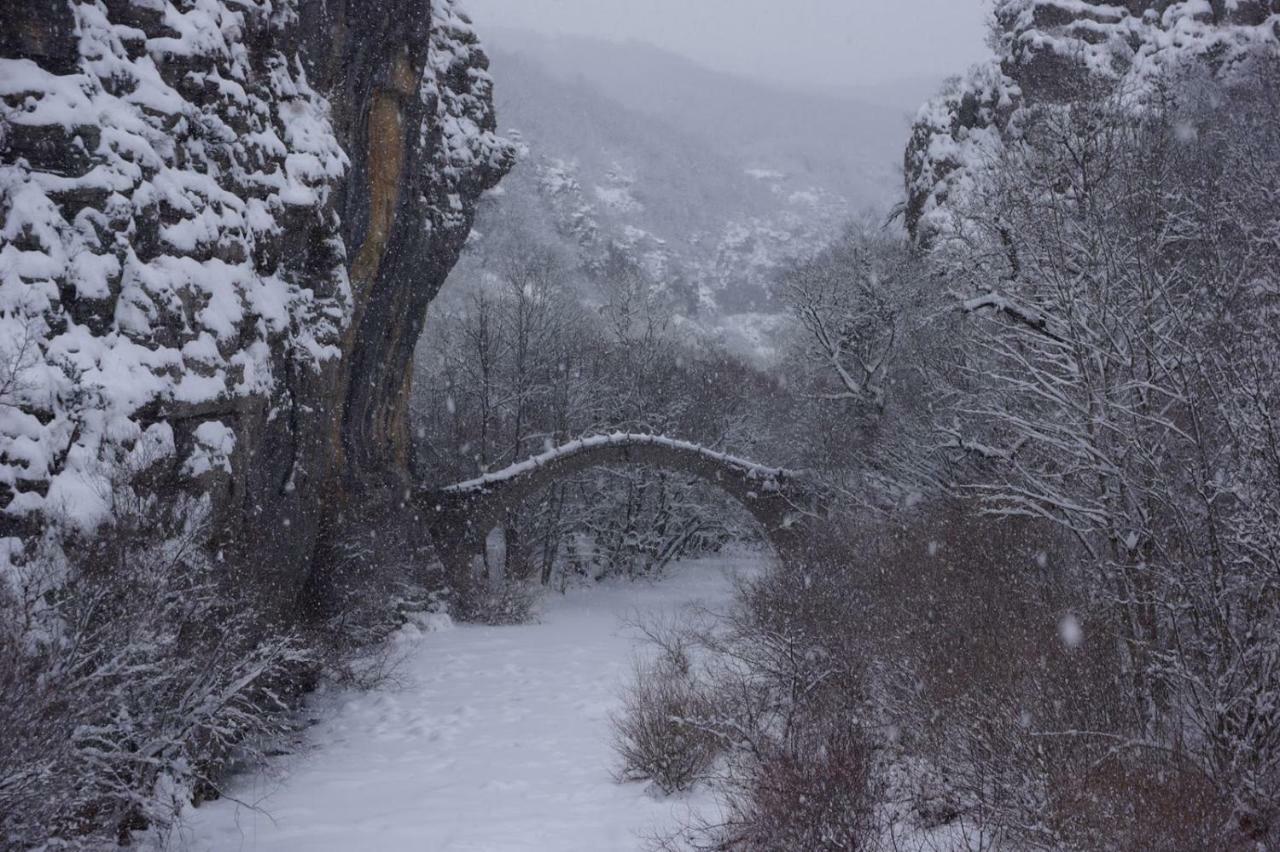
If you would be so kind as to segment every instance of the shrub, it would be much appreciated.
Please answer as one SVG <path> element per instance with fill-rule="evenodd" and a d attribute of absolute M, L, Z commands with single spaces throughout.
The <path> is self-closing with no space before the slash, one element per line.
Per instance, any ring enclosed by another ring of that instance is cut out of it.
<path fill-rule="evenodd" d="M 865 653 L 876 658 L 880 711 L 901 735 L 895 745 L 899 760 L 920 760 L 929 771 L 915 773 L 916 787 L 905 790 L 922 827 L 962 821 L 985 836 L 1032 849 L 1126 850 L 1189 850 L 1238 847 L 1241 839 L 1230 834 L 1231 806 L 1176 741 L 1142 727 L 1123 691 L 1125 663 L 1108 609 L 1094 605 L 1071 545 L 1044 523 L 984 516 L 970 503 L 927 507 L 902 527 L 883 531 L 871 568 L 844 573 L 865 594 L 869 615 Z"/>
<path fill-rule="evenodd" d="M 451 614 L 461 621 L 492 626 L 509 626 L 529 623 L 535 619 L 542 591 L 531 582 L 505 576 L 499 583 L 491 583 L 484 577 L 471 577 L 455 583 L 448 600 Z"/>
<path fill-rule="evenodd" d="M 741 773 L 727 799 L 727 820 L 710 832 L 710 841 L 699 843 L 700 848 L 726 852 L 773 852 L 777 850 L 805 850 L 809 852 L 858 852 L 876 848 L 880 834 L 877 810 L 879 795 L 873 744 L 860 726 L 854 722 L 810 732 L 793 742 L 791 748 L 754 757 L 747 771 Z"/>
<path fill-rule="evenodd" d="M 1230 828 L 1232 812 L 1205 777 L 1187 760 L 1145 749 L 1123 754 L 1106 754 L 1086 766 L 1059 767 L 1051 777 L 1051 810 L 1055 818 L 1055 834 L 1073 849 L 1137 852 L 1197 852 L 1210 849 L 1248 848 L 1250 844 L 1242 837 L 1231 837 Z M 1080 743 L 1077 752 L 1098 751 Z"/>
<path fill-rule="evenodd" d="M 681 665 L 664 656 L 653 662 L 637 663 L 633 682 L 624 694 L 622 711 L 613 718 L 614 747 L 621 760 L 620 778 L 624 780 L 650 780 L 665 794 L 686 790 L 707 776 L 719 753 L 721 742 L 713 728 L 712 703 L 692 675 L 687 664 Z"/>
<path fill-rule="evenodd" d="M 12 569 L 8 586 L 0 594 L 0 835 L 8 847 L 28 847 L 51 841 L 62 846 L 99 848 L 107 837 L 126 843 L 134 830 L 150 827 L 163 833 L 189 801 L 216 796 L 218 780 L 232 758 L 253 760 L 259 742 L 290 727 L 289 704 L 311 675 L 310 659 L 296 637 L 265 626 L 248 595 L 231 584 L 227 567 L 205 555 L 202 503 L 186 500 L 119 499 L 113 522 L 94 539 L 69 542 L 65 552 L 53 541 Z"/>
<path fill-rule="evenodd" d="M 724 765 L 712 780 L 722 799 L 722 820 L 688 826 L 664 848 L 717 852 L 786 849 L 823 850 L 873 849 L 889 834 L 900 849 L 917 842 L 943 849 L 991 848 L 994 842 L 1032 849 L 1118 850 L 1239 848 L 1242 840 L 1222 830 L 1233 822 L 1231 807 L 1197 766 L 1140 729 L 1117 688 L 1123 664 L 1106 612 L 1092 607 L 1068 545 L 1042 523 L 988 518 L 966 502 L 927 506 L 892 522 L 859 522 L 820 529 L 807 563 L 786 565 L 741 583 L 731 609 L 680 629 L 650 630 L 676 683 L 691 685 L 723 747 Z M 670 661 L 693 654 L 700 660 L 696 673 Z M 639 681 L 651 692 L 663 682 L 642 671 Z"/>

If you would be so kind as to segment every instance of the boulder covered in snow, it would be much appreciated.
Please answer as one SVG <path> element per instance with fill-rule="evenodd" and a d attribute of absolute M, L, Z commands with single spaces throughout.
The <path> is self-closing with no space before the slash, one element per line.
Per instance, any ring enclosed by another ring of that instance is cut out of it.
<path fill-rule="evenodd" d="M 951 230 L 954 200 L 963 198 L 1010 134 L 1016 132 L 1018 112 L 1028 106 L 1107 97 L 1115 92 L 1139 101 L 1155 81 L 1191 58 L 1200 60 L 1217 73 L 1228 74 L 1256 51 L 1280 49 L 1280 0 L 997 0 L 994 11 L 996 56 L 953 81 L 943 93 L 920 109 L 905 156 L 906 223 L 913 237 L 925 245 Z"/>
<path fill-rule="evenodd" d="M 429 303 L 454 263 L 470 228 L 476 198 L 510 167 L 513 150 L 495 134 L 488 65 L 467 20 L 448 0 L 2 0 L 0 42 L 0 536 L 8 554 L 54 523 L 91 533 L 109 515 L 112 491 L 145 470 L 149 482 L 210 492 L 225 548 L 248 554 L 280 601 L 291 600 L 313 567 L 322 530 L 374 495 L 403 491 L 408 475 L 407 397 L 411 356 Z"/>

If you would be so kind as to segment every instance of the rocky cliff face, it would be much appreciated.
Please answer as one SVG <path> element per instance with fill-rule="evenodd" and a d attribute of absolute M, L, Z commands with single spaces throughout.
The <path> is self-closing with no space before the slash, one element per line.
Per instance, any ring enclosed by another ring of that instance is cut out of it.
<path fill-rule="evenodd" d="M 1000 0 L 995 4 L 996 54 L 992 61 L 969 70 L 950 89 L 920 110 L 906 154 L 907 225 L 914 238 L 926 243 L 952 228 L 950 203 L 970 190 L 983 165 L 1016 128 L 1019 111 L 1030 105 L 1067 103 L 1077 99 L 1106 97 L 1117 92 L 1139 101 L 1154 81 L 1191 59 L 1201 60 L 1216 73 L 1229 73 L 1256 50 L 1276 50 L 1280 43 L 1280 0 Z"/>
<path fill-rule="evenodd" d="M 451 269 L 470 228 L 475 199 L 510 167 L 513 151 L 495 135 L 488 65 L 466 20 L 448 0 L 0 0 L 0 253 L 0 533 L 8 559 L 54 521 L 90 532 L 110 511 L 110 494 L 123 474 L 161 489 L 186 488 L 210 494 L 222 544 L 247 555 L 278 603 L 292 600 L 351 506 L 395 502 L 408 477 L 407 407 L 411 357 L 427 306 Z"/>

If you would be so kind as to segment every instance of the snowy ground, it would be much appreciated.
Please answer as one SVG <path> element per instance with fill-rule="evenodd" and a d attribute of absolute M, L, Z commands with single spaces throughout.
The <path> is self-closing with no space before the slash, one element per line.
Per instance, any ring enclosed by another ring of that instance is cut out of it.
<path fill-rule="evenodd" d="M 635 632 L 623 623 L 638 614 L 664 612 L 696 600 L 714 604 L 727 600 L 732 571 L 756 567 L 760 556 L 695 561 L 673 569 L 671 578 L 658 584 L 616 584 L 581 590 L 547 600 L 539 624 L 502 628 L 463 626 L 411 639 L 397 688 L 372 692 L 320 695 L 310 709 L 323 720 L 310 730 L 302 753 L 279 760 L 268 773 L 231 782 L 227 791 L 246 806 L 224 799 L 193 812 L 175 848 L 196 852 L 373 850 L 427 852 L 622 852 L 644 849 L 644 837 L 685 817 L 692 808 L 710 805 L 705 797 L 662 801 L 649 795 L 642 784 L 617 784 L 611 776 L 616 764 L 609 742 L 609 718 L 637 651 Z"/>

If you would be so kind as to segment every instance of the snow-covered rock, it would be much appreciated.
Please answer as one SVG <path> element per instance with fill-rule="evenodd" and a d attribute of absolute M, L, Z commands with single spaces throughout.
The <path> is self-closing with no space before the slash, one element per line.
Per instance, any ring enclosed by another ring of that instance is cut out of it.
<path fill-rule="evenodd" d="M 1280 49 L 1280 0 L 1001 0 L 995 4 L 996 53 L 990 62 L 975 66 L 920 110 L 906 154 L 907 226 L 915 237 L 926 244 L 953 227 L 950 201 L 963 196 L 981 177 L 982 169 L 1016 129 L 1019 112 L 1030 105 L 1067 103 L 1080 98 L 1102 98 L 1115 93 L 1139 103 L 1157 80 L 1192 59 L 1202 60 L 1218 74 L 1229 75 L 1253 52 Z"/>
<path fill-rule="evenodd" d="M 104 518 L 104 489 L 121 454 L 135 445 L 151 422 L 172 422 L 180 448 L 221 415 L 252 399 L 269 400 L 286 370 L 316 371 L 340 357 L 340 335 L 352 310 L 341 238 L 329 200 L 348 163 L 331 128 L 328 103 L 310 87 L 304 69 L 278 44 L 289 15 L 266 4 L 203 3 L 67 3 L 59 12 L 74 33 L 62 48 L 73 61 L 66 69 L 18 55 L 0 59 L 0 122 L 4 151 L 0 174 L 0 337 L 23 345 L 5 355 L 18 372 L 0 413 L 0 479 L 7 522 L 34 520 L 56 513 L 89 530 Z"/>
<path fill-rule="evenodd" d="M 491 84 L 471 25 L 451 0 L 383 0 L 361 4 L 311 0 L 50 0 L 6 6 L 5 34 L 0 39 L 0 535 L 10 545 L 59 519 L 89 532 L 105 518 L 109 487 L 123 465 L 144 462 L 173 487 L 214 488 L 219 523 L 263 564 L 280 573 L 279 593 L 295 591 L 311 560 L 332 483 L 397 475 L 406 371 L 427 303 L 444 280 L 469 232 L 475 199 L 510 167 L 512 148 L 494 133 Z"/>

